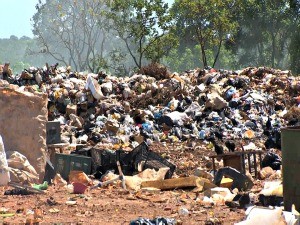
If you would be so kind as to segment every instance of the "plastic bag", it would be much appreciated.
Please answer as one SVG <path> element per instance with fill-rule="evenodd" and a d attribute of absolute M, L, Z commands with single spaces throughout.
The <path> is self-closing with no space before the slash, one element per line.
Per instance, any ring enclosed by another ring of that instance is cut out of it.
<path fill-rule="evenodd" d="M 281 163 L 282 165 L 281 159 L 277 154 L 270 152 L 268 152 L 262 161 L 262 167 L 268 167 L 268 166 L 272 168 L 274 170 L 280 170 Z"/>
<path fill-rule="evenodd" d="M 2 138 L 2 136 L 0 136 L 0 186 L 4 186 L 8 184 L 9 181 L 10 183 L 10 176 L 7 162 L 5 150 L 4 145 Z"/>
<path fill-rule="evenodd" d="M 163 218 L 156 218 L 152 220 L 144 218 L 140 218 L 136 220 L 130 222 L 130 225 L 175 225 L 176 223 L 175 219 Z"/>

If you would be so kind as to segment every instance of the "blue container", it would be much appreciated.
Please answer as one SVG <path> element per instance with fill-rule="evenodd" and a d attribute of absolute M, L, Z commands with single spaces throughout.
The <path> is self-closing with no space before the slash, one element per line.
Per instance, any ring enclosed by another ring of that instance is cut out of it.
<path fill-rule="evenodd" d="M 204 130 L 201 130 L 199 133 L 199 138 L 202 140 L 204 140 L 206 135 Z"/>

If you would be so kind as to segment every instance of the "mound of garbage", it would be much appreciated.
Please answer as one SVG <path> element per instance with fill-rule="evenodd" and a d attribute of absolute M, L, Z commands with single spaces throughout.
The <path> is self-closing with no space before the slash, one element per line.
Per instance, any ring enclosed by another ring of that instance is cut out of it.
<path fill-rule="evenodd" d="M 70 67 L 59 67 L 55 65 L 42 68 L 29 67 L 19 75 L 7 77 L 8 82 L 2 80 L 1 86 L 8 87 L 21 91 L 38 92 L 46 93 L 48 97 L 48 121 L 59 121 L 62 126 L 62 141 L 79 144 L 87 143 L 91 145 L 102 144 L 117 148 L 121 144 L 125 148 L 133 148 L 144 141 L 150 144 L 154 141 L 161 141 L 174 142 L 192 139 L 204 140 L 212 142 L 218 154 L 228 151 L 235 151 L 238 147 L 235 142 L 243 139 L 256 140 L 256 148 L 263 149 L 280 148 L 280 128 L 286 126 L 295 125 L 299 123 L 300 112 L 297 106 L 300 102 L 298 77 L 293 77 L 290 72 L 263 67 L 257 68 L 247 68 L 236 71 L 211 69 L 207 70 L 196 69 L 180 73 L 171 73 L 167 76 L 150 76 L 142 74 L 135 74 L 129 77 L 118 77 L 101 72 L 97 74 L 72 71 Z"/>

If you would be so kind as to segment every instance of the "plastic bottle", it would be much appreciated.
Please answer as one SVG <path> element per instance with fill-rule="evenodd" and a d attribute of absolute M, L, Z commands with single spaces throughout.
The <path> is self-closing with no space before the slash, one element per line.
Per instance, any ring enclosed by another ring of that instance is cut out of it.
<path fill-rule="evenodd" d="M 10 183 L 10 176 L 9 172 L 8 167 L 6 156 L 3 140 L 1 134 L 0 136 L 0 186 L 4 186 L 8 184 L 9 181 Z"/>

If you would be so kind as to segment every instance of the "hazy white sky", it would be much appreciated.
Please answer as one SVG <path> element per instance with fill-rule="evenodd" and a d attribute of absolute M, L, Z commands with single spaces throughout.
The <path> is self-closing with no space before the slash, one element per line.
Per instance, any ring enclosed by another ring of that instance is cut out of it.
<path fill-rule="evenodd" d="M 36 11 L 35 6 L 38 2 L 38 0 L 0 0 L 1 7 L 0 20 L 0 38 L 8 38 L 12 35 L 19 37 L 19 38 L 23 36 L 33 37 L 32 31 L 32 23 L 30 20 Z"/>
<path fill-rule="evenodd" d="M 36 11 L 35 6 L 38 2 L 38 0 L 0 0 L 1 9 L 0 16 L 0 38 L 9 38 L 12 34 L 19 38 L 23 36 L 33 37 L 32 30 L 32 23 L 31 19 Z M 174 2 L 174 0 L 166 0 L 166 2 L 170 3 Z"/>

